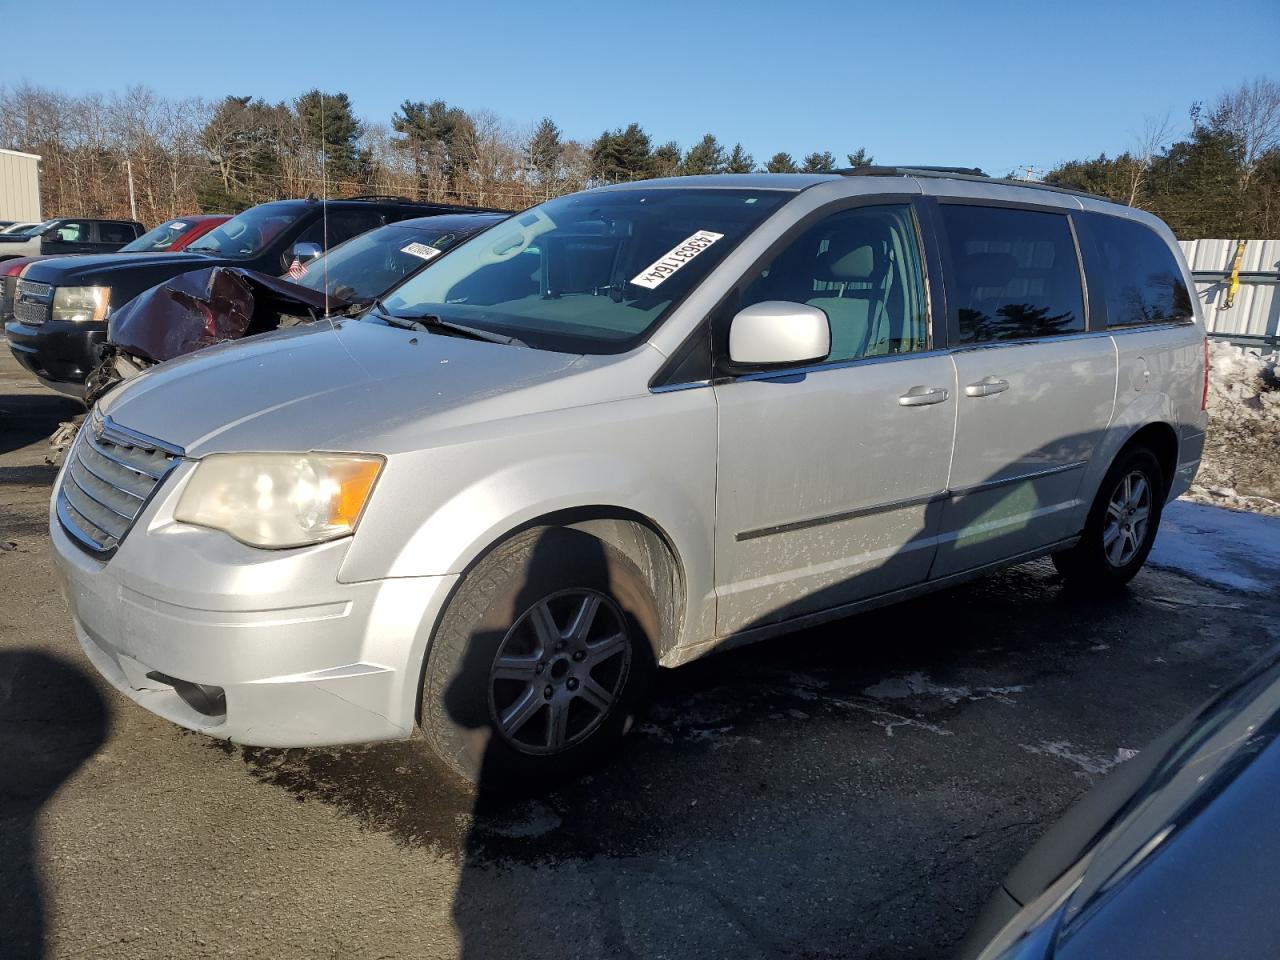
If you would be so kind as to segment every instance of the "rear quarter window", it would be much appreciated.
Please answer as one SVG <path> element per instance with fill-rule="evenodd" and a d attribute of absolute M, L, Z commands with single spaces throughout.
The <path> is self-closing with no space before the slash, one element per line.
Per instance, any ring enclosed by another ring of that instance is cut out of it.
<path fill-rule="evenodd" d="M 947 298 L 960 345 L 1060 335 L 1083 331 L 1086 325 L 1078 253 L 1066 214 L 1004 207 L 986 207 L 963 204 L 942 204 L 940 210 L 952 266 L 947 279 Z"/>
<path fill-rule="evenodd" d="M 1098 251 L 1107 311 L 1108 326 L 1118 327 L 1167 322 L 1185 322 L 1193 316 L 1191 299 L 1180 268 L 1170 248 L 1160 236 L 1141 223 L 1100 213 L 1086 213 L 1086 217 Z"/>

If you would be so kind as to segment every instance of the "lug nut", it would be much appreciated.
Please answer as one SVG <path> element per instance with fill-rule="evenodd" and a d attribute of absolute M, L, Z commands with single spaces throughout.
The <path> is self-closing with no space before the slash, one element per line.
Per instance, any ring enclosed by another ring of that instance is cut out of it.
<path fill-rule="evenodd" d="M 578 680 L 571 677 L 567 682 L 566 686 L 570 691 L 574 691 L 578 688 L 579 684 Z"/>
<path fill-rule="evenodd" d="M 580 662 L 585 658 L 585 652 L 581 650 L 576 650 L 572 656 L 572 660 Z"/>
<path fill-rule="evenodd" d="M 544 671 L 544 663 L 538 663 L 535 668 L 535 673 L 539 675 Z"/>
<path fill-rule="evenodd" d="M 562 640 L 557 642 L 556 647 L 557 650 L 563 650 L 567 645 L 566 641 Z"/>
<path fill-rule="evenodd" d="M 547 699 L 551 699 L 554 693 L 552 685 L 547 685 L 544 689 L 544 697 Z"/>

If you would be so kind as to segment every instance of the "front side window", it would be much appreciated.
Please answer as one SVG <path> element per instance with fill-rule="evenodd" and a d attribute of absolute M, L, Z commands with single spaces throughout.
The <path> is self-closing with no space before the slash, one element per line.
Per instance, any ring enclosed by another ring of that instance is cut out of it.
<path fill-rule="evenodd" d="M 924 350 L 929 348 L 928 311 L 917 232 L 911 206 L 905 204 L 854 208 L 824 218 L 791 242 L 750 279 L 739 300 L 738 309 L 763 301 L 776 300 L 802 303 L 822 309 L 829 319 L 831 335 L 830 362 Z"/>
<path fill-rule="evenodd" d="M 385 221 L 384 216 L 378 212 L 367 210 L 348 210 L 331 211 L 307 227 L 296 240 L 294 244 L 306 242 L 314 243 L 320 246 L 322 250 L 327 250 L 352 238 L 383 225 Z M 284 260 L 283 266 L 288 267 L 291 259 L 287 250 L 282 256 Z"/>
<path fill-rule="evenodd" d="M 517 338 L 534 347 L 580 353 L 617 353 L 633 347 L 749 233 L 793 194 L 781 191 L 702 188 L 635 188 L 577 194 L 554 199 L 512 218 L 466 242 L 409 279 L 384 300 L 388 312 L 405 317 L 429 315 Z"/>
<path fill-rule="evenodd" d="M 55 239 L 60 242 L 69 242 L 73 243 L 88 242 L 90 233 L 88 223 L 73 221 L 62 221 L 55 227 Z"/>
<path fill-rule="evenodd" d="M 958 326 L 960 344 L 969 344 L 1061 335 L 1085 330 L 1085 315 L 1078 256 L 1068 220 L 1064 214 L 1009 208 L 943 204 L 940 209 L 953 269 L 947 280 L 947 296 L 953 324 Z"/>
<path fill-rule="evenodd" d="M 1097 213 L 1086 213 L 1100 257 L 1106 297 L 1108 327 L 1190 320 L 1193 315 L 1191 299 L 1180 268 L 1171 250 L 1155 232 L 1138 222 Z"/>
<path fill-rule="evenodd" d="M 234 258 L 248 258 L 258 255 L 278 237 L 312 211 L 312 206 L 294 203 L 284 204 L 268 203 L 251 208 L 220 225 L 194 242 L 186 251 L 204 253 Z"/>

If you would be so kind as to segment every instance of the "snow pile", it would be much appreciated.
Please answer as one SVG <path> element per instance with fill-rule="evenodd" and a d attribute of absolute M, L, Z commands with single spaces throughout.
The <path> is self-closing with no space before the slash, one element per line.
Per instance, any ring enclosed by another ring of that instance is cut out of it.
<path fill-rule="evenodd" d="M 1229 344 L 1211 341 L 1209 409 L 1210 421 L 1204 455 L 1196 481 L 1186 498 L 1191 500 L 1280 516 L 1280 356 L 1261 357 Z"/>

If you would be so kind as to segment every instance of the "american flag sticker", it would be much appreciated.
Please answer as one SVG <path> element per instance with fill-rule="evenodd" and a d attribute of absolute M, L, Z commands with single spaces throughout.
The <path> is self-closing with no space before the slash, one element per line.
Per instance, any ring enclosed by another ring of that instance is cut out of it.
<path fill-rule="evenodd" d="M 289 267 L 287 274 L 290 279 L 295 280 L 303 276 L 307 268 L 295 257 Z"/>
<path fill-rule="evenodd" d="M 665 254 L 632 279 L 630 283 L 653 290 L 689 262 L 717 241 L 723 238 L 723 234 L 702 230 L 690 236 Z"/>

